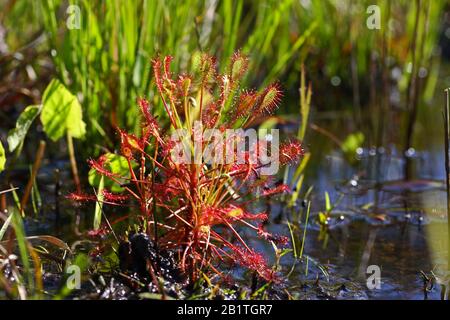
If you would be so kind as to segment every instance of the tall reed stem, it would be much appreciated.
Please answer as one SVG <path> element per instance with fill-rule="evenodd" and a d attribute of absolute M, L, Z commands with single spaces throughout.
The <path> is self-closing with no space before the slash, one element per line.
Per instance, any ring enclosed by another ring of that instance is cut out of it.
<path fill-rule="evenodd" d="M 448 269 L 450 272 L 450 153 L 450 149 L 449 145 L 450 139 L 450 117 L 449 119 L 450 111 L 450 88 L 445 89 L 446 97 L 446 105 L 444 109 L 444 117 L 445 139 L 445 158 L 446 180 L 447 202 L 447 209 L 448 231 L 448 247 L 447 251 L 448 261 Z"/>
<path fill-rule="evenodd" d="M 69 132 L 68 134 L 67 132 L 67 141 L 68 149 L 70 160 L 71 167 L 75 185 L 76 187 L 77 192 L 80 193 L 81 191 L 81 187 L 76 160 L 75 155 L 75 153 L 73 143 L 73 139 Z"/>

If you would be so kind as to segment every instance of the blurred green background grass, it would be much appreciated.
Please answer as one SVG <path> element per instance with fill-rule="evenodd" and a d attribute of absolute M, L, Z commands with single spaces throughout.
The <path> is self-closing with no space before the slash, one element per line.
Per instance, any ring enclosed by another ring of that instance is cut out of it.
<path fill-rule="evenodd" d="M 303 64 L 313 85 L 312 105 L 317 110 L 339 110 L 351 112 L 355 120 L 354 130 L 362 130 L 370 143 L 376 143 L 382 131 L 386 105 L 382 100 L 388 94 L 384 85 L 387 80 L 401 98 L 400 108 L 407 123 L 414 107 L 408 98 L 413 85 L 421 89 L 418 99 L 425 101 L 432 99 L 439 75 L 441 52 L 438 48 L 438 41 L 443 31 L 446 1 L 398 0 L 394 1 L 310 0 L 221 0 L 198 1 L 155 0 L 76 0 L 72 1 L 52 0 L 1 0 L 1 24 L 3 32 L 3 50 L 1 60 L 2 115 L 6 126 L 11 126 L 17 115 L 4 114 L 12 105 L 20 110 L 29 103 L 39 101 L 43 90 L 52 77 L 57 77 L 78 97 L 82 105 L 87 131 L 84 148 L 90 152 L 96 144 L 114 147 L 114 125 L 137 131 L 137 111 L 133 106 L 138 96 L 154 97 L 151 81 L 150 60 L 158 54 L 174 56 L 174 69 L 186 70 L 192 57 L 202 50 L 216 56 L 220 66 L 225 67 L 224 63 L 233 52 L 240 50 L 251 57 L 250 73 L 245 81 L 244 86 L 259 87 L 279 78 L 286 93 L 285 101 L 279 111 L 280 114 L 298 113 L 298 92 L 300 68 Z M 380 29 L 370 30 L 365 23 L 370 15 L 366 9 L 374 3 L 380 7 Z M 80 28 L 70 29 L 68 25 L 78 18 Z M 156 113 L 164 117 L 161 106 L 154 100 Z M 21 97 L 16 99 L 11 89 L 18 91 Z M 67 9 L 72 5 L 76 6 L 76 12 Z"/>

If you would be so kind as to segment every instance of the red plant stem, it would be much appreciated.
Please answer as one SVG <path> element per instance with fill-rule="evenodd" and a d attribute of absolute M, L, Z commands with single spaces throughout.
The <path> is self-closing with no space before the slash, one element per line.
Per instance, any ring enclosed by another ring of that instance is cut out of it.
<path fill-rule="evenodd" d="M 112 176 L 111 175 L 107 176 L 107 177 L 112 180 L 116 183 L 121 186 L 126 190 L 133 196 L 138 200 L 140 200 L 140 197 L 133 191 L 128 187 L 127 186 L 123 186 L 121 182 Z"/>
<path fill-rule="evenodd" d="M 247 250 L 251 251 L 251 250 L 245 242 L 233 227 L 226 221 L 224 221 L 226 225 L 230 228 L 237 238 L 244 246 Z M 227 245 L 231 245 L 231 243 L 226 240 L 218 234 L 214 232 L 215 236 L 221 239 L 223 242 L 229 244 Z"/>
<path fill-rule="evenodd" d="M 200 267 L 200 269 L 201 271 L 204 265 L 205 260 L 206 262 L 206 257 L 207 255 L 210 242 L 210 234 L 212 233 L 208 232 L 208 235 L 205 248 L 204 251 L 203 257 L 202 260 Z"/>
<path fill-rule="evenodd" d="M 158 226 L 155 207 L 156 205 L 156 201 L 153 201 L 151 205 L 152 207 L 151 211 L 152 213 L 154 225 L 154 243 L 156 248 L 158 248 Z M 151 190 L 154 190 L 155 174 L 155 167 L 153 163 L 152 162 Z M 159 144 L 156 144 L 154 158 L 156 158 L 158 152 L 158 148 Z M 144 158 L 145 160 L 145 155 Z"/>
<path fill-rule="evenodd" d="M 150 260 L 147 260 L 146 266 L 147 264 L 147 269 L 149 272 L 151 276 L 152 281 L 154 285 L 157 289 L 159 292 L 159 285 L 155 272 L 153 265 Z"/>
<path fill-rule="evenodd" d="M 129 158 L 127 158 L 127 162 L 128 164 L 129 170 L 131 177 L 131 181 L 133 181 L 134 182 L 137 189 L 137 190 L 141 196 L 142 199 L 142 194 L 140 186 L 138 182 L 136 181 L 139 181 L 136 176 L 135 174 Z"/>
<path fill-rule="evenodd" d="M 194 242 L 189 242 L 186 246 L 184 250 L 183 251 L 182 259 L 181 260 L 181 264 L 182 270 L 186 271 L 186 259 L 188 250 L 190 249 L 193 243 Z"/>
<path fill-rule="evenodd" d="M 179 211 L 185 208 L 185 207 L 182 208 L 174 212 L 166 205 L 162 204 L 157 204 L 160 206 L 169 210 L 172 214 L 173 215 L 179 219 L 183 222 L 189 227 L 193 229 L 195 227 L 187 221 L 181 217 L 179 216 L 177 211 Z"/>

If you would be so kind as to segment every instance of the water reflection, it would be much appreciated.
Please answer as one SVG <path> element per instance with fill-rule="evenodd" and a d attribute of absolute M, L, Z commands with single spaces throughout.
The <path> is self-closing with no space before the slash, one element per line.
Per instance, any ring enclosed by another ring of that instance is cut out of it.
<path fill-rule="evenodd" d="M 338 298 L 406 299 L 440 299 L 441 288 L 436 281 L 443 281 L 446 267 L 447 247 L 446 198 L 443 180 L 443 157 L 438 153 L 409 150 L 408 156 L 413 166 L 414 178 L 403 182 L 405 158 L 394 146 L 381 150 L 369 149 L 357 150 L 358 161 L 353 165 L 349 164 L 338 150 L 333 150 L 315 166 L 315 175 L 308 177 L 315 188 L 312 204 L 311 222 L 308 226 L 305 252 L 327 268 L 331 275 L 329 284 L 351 284 L 354 288 L 353 294 L 333 297 Z M 320 239 L 320 227 L 317 222 L 317 214 L 324 209 L 324 191 L 329 193 L 332 201 L 343 198 L 332 212 L 329 223 L 329 239 L 325 247 Z M 367 276 L 366 271 L 368 265 L 378 265 L 381 270 L 381 289 L 369 290 L 366 285 Z M 327 283 L 323 273 L 319 272 L 313 276 L 321 278 Z M 305 272 L 299 272 L 298 279 L 305 278 Z"/>

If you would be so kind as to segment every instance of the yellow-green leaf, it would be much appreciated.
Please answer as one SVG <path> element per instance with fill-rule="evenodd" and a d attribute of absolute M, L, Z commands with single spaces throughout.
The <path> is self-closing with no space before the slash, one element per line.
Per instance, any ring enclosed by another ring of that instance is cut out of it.
<path fill-rule="evenodd" d="M 45 91 L 43 97 L 43 106 L 41 114 L 41 121 L 47 135 L 54 141 L 58 140 L 68 132 L 72 136 L 76 138 L 82 138 L 85 134 L 86 130 L 86 126 L 82 118 L 82 109 L 78 100 L 62 83 L 55 79 L 50 82 Z"/>
<path fill-rule="evenodd" d="M 0 172 L 4 170 L 5 165 L 6 161 L 6 158 L 5 151 L 1 142 L 0 143 Z"/>
<path fill-rule="evenodd" d="M 9 131 L 7 139 L 10 152 L 13 152 L 17 147 L 21 146 L 32 123 L 41 111 L 42 105 L 31 105 L 26 107 L 20 115 L 16 123 L 15 128 Z"/>

